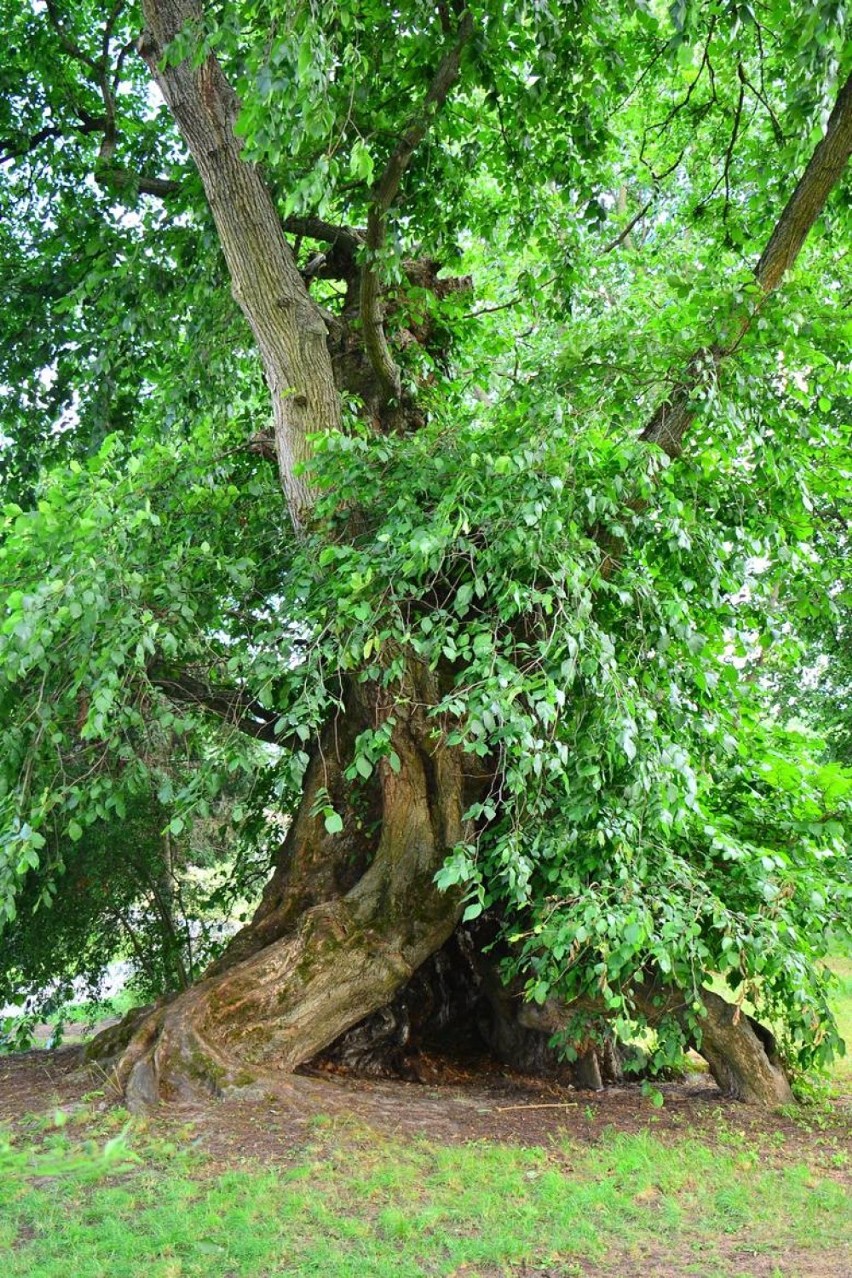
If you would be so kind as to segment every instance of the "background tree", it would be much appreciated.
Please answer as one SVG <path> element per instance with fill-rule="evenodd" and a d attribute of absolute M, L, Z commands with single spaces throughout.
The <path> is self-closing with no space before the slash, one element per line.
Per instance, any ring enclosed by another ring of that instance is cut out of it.
<path fill-rule="evenodd" d="M 782 1030 L 785 1061 L 805 1067 L 836 1048 L 821 959 L 848 901 L 843 820 L 850 798 L 847 772 L 820 773 L 818 741 L 784 769 L 791 741 L 769 715 L 766 683 L 743 668 L 778 612 L 833 614 L 818 548 L 827 518 L 812 489 L 825 483 L 834 520 L 848 519 L 844 181 L 852 140 L 847 31 L 833 6 L 778 3 L 446 5 L 144 2 L 141 39 L 134 9 L 51 3 L 5 14 L 13 80 L 3 110 L 6 368 L 4 537 L 2 883 L 8 914 L 23 889 L 50 895 L 61 871 L 61 846 L 152 790 L 147 735 L 219 731 L 234 770 L 257 768 L 236 737 L 273 745 L 256 811 L 291 815 L 256 914 L 202 981 L 141 1022 L 118 1065 L 132 1103 L 304 1062 L 395 997 L 460 925 L 475 925 L 474 985 L 489 992 L 498 1043 L 553 1030 L 582 1047 L 602 1017 L 618 1036 L 654 1024 L 663 1061 L 684 1041 L 698 1044 L 726 1091 L 768 1102 L 790 1097 L 778 1043 L 740 1008 L 745 997 Z M 173 805 L 181 822 L 218 791 L 212 766 Z M 737 993 L 733 1005 L 706 988 L 721 973 Z M 488 965 L 501 956 L 510 991 L 500 994 Z"/>

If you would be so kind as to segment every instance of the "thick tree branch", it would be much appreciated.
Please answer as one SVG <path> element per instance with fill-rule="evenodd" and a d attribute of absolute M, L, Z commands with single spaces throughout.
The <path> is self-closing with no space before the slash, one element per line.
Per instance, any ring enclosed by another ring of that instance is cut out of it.
<path fill-rule="evenodd" d="M 768 293 L 777 287 L 786 271 L 792 266 L 813 224 L 821 212 L 831 191 L 841 177 L 852 152 L 852 74 L 842 88 L 829 119 L 825 135 L 818 145 L 801 179 L 787 204 L 756 268 L 755 275 L 762 289 Z"/>
<path fill-rule="evenodd" d="M 673 459 L 681 454 L 684 438 L 696 415 L 696 408 L 692 397 L 708 376 L 715 376 L 715 370 L 725 357 L 736 348 L 767 296 L 777 288 L 797 257 L 814 223 L 820 215 L 833 188 L 841 178 L 852 153 L 852 79 L 851 75 L 841 90 L 822 138 L 778 221 L 754 272 L 758 290 L 756 299 L 738 320 L 725 346 L 715 343 L 694 354 L 685 373 L 666 402 L 659 406 L 640 435 L 640 440 L 657 445 Z"/>
<path fill-rule="evenodd" d="M 643 1014 L 650 1026 L 658 1027 L 665 1017 L 672 1017 L 679 1021 L 708 1063 L 711 1073 L 723 1094 L 745 1102 L 768 1106 L 793 1103 L 794 1098 L 771 1031 L 708 988 L 699 990 L 704 1014 L 696 1028 L 688 1016 L 691 1002 L 681 989 L 661 983 L 636 982 L 629 993 L 637 1010 Z M 518 1022 L 525 1027 L 551 1033 L 562 1032 L 577 1012 L 587 1012 L 604 1020 L 613 1016 L 602 999 L 582 999 L 566 1004 L 554 998 L 541 1005 L 524 1003 L 518 1012 Z"/>
<path fill-rule="evenodd" d="M 622 244 L 629 237 L 636 226 L 640 222 L 651 207 L 653 203 L 653 196 L 642 207 L 630 220 L 621 232 L 607 243 L 602 251 L 605 254 L 612 252 Z"/>
<path fill-rule="evenodd" d="M 326 326 L 322 313 L 307 293 L 270 192 L 256 167 L 244 161 L 234 127 L 238 109 L 236 96 L 212 53 L 200 59 L 191 55 L 175 66 L 164 61 L 163 54 L 181 32 L 202 30 L 202 12 L 197 0 L 142 0 L 146 29 L 138 47 L 170 108 L 199 171 L 231 276 L 233 294 L 249 323 L 258 346 L 272 400 L 279 473 L 295 527 L 307 522 L 316 494 L 304 468 L 311 458 L 310 435 L 340 428 L 341 406 L 326 341 Z"/>
<path fill-rule="evenodd" d="M 275 724 L 278 716 L 268 711 L 255 700 L 238 689 L 210 685 L 203 680 L 183 671 L 169 673 L 158 667 L 148 672 L 150 683 L 157 688 L 172 702 L 201 708 L 217 716 L 223 723 L 259 740 L 280 745 L 286 744 L 283 738 L 275 732 Z"/>
<path fill-rule="evenodd" d="M 329 244 L 333 247 L 338 246 L 350 252 L 353 256 L 366 241 L 366 231 L 357 228 L 335 225 L 317 217 L 305 217 L 291 216 L 284 220 L 284 230 L 288 233 L 313 239 Z"/>
<path fill-rule="evenodd" d="M 33 152 L 47 140 L 66 136 L 66 129 L 58 125 L 47 125 L 26 137 L 0 139 L 0 165 L 21 158 Z M 102 133 L 106 127 L 106 119 L 102 116 L 94 116 L 80 107 L 76 111 L 78 123 L 72 126 L 75 133 L 85 136 L 95 133 Z"/>
<path fill-rule="evenodd" d="M 357 258 L 358 250 L 365 244 L 366 232 L 352 227 L 338 226 L 312 216 L 302 217 L 292 216 L 284 220 L 284 230 L 296 237 L 295 254 L 303 237 L 316 240 L 328 246 L 326 250 L 316 255 L 309 265 L 301 271 L 306 280 L 317 278 L 346 281 L 353 286 L 361 273 Z"/>
<path fill-rule="evenodd" d="M 183 189 L 183 184 L 179 180 L 144 176 L 125 168 L 117 167 L 105 168 L 99 165 L 95 175 L 96 181 L 102 186 L 118 194 L 125 192 L 137 193 L 163 199 L 178 195 Z"/>
<path fill-rule="evenodd" d="M 385 334 L 380 305 L 381 287 L 378 258 L 385 241 L 387 229 L 387 214 L 398 193 L 402 178 L 417 147 L 425 137 L 459 75 L 462 50 L 473 34 L 473 21 L 469 10 L 464 10 L 457 29 L 455 43 L 442 60 L 418 113 L 409 123 L 399 140 L 374 188 L 373 199 L 368 218 L 366 241 L 367 258 L 362 271 L 360 294 L 360 313 L 365 348 L 371 364 L 388 399 L 400 400 L 401 395 L 401 372 L 391 354 Z"/>

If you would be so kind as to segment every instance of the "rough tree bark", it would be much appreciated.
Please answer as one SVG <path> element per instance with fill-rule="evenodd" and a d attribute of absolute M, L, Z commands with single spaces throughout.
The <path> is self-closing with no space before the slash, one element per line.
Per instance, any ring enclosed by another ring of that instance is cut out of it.
<path fill-rule="evenodd" d="M 272 401 L 276 449 L 281 480 L 295 527 L 299 528 L 308 517 L 315 495 L 301 467 L 310 458 L 309 435 L 340 427 L 341 407 L 326 340 L 326 326 L 321 311 L 313 301 L 300 274 L 270 194 L 258 169 L 241 158 L 241 144 L 233 131 L 239 104 L 215 57 L 209 55 L 196 67 L 189 58 L 174 66 L 163 63 L 164 50 L 185 29 L 201 28 L 201 10 L 195 0 L 145 0 L 143 7 L 146 28 L 138 46 L 172 112 L 201 176 L 231 277 L 233 294 L 252 330 L 261 357 Z"/>
<path fill-rule="evenodd" d="M 393 701 L 362 685 L 342 724 L 343 736 L 335 744 L 333 724 L 308 770 L 302 803 L 255 918 L 199 984 L 153 1012 L 138 1029 L 118 1064 L 118 1077 L 130 1105 L 137 1108 L 196 1089 L 215 1091 L 246 1082 L 254 1071 L 293 1071 L 366 1015 L 389 1002 L 425 960 L 447 940 L 459 919 L 458 896 L 438 891 L 433 879 L 451 847 L 470 833 L 462 816 L 482 785 L 482 777 L 465 772 L 460 751 L 446 747 L 425 710 L 438 699 L 433 675 L 414 663 Z M 345 791 L 346 734 L 385 721 L 393 713 L 392 744 L 400 765 L 393 769 L 386 758 L 379 763 L 372 793 L 359 811 Z M 329 836 L 314 810 L 320 786 L 331 794 L 341 790 L 350 836 Z"/>
<path fill-rule="evenodd" d="M 452 846 L 469 835 L 463 814 L 487 781 L 456 748 L 449 748 L 427 711 L 440 699 L 436 676 L 411 659 L 392 701 L 373 685 L 353 685 L 340 720 L 327 726 L 308 768 L 302 800 L 256 916 L 199 984 L 144 1018 L 118 1061 L 118 1076 L 131 1106 L 146 1107 L 161 1098 L 245 1083 L 259 1071 L 292 1071 L 394 998 L 426 960 L 448 940 L 459 919 L 458 898 L 435 889 L 434 877 Z M 243 159 L 233 130 L 237 101 L 214 56 L 167 65 L 162 53 L 180 31 L 201 25 L 196 0 L 143 0 L 146 29 L 139 46 L 195 160 L 212 210 L 238 301 L 255 336 L 271 394 L 281 483 L 297 530 L 309 520 L 314 495 L 300 465 L 310 458 L 309 434 L 334 429 L 340 424 L 340 402 L 326 319 L 310 297 L 261 174 Z M 844 167 L 852 147 L 852 89 L 846 84 L 819 146 L 763 256 L 756 275 L 765 293 L 778 286 Z M 744 1018 L 736 1019 L 711 995 L 701 1048 L 725 1091 L 766 1104 L 789 1098 L 787 1084 L 763 1037 Z M 463 12 L 425 101 L 377 184 L 366 240 L 375 254 L 382 244 L 385 218 L 412 153 L 459 75 L 461 50 L 472 31 L 471 18 Z M 385 401 L 400 401 L 399 376 L 384 335 L 377 274 L 369 257 L 359 285 L 364 348 Z M 381 761 L 371 789 L 352 792 L 344 776 L 356 733 L 391 716 L 398 771 Z M 699 375 L 696 358 L 668 404 L 655 413 L 642 438 L 677 452 L 694 414 L 690 396 Z M 497 993 L 493 1004 L 503 1004 L 493 1039 L 508 1053 L 518 1051 L 522 1031 L 546 1032 L 549 1026 Z M 319 790 L 327 790 L 345 819 L 344 834 L 330 837 L 316 811 Z M 714 345 L 714 364 L 727 353 Z"/>

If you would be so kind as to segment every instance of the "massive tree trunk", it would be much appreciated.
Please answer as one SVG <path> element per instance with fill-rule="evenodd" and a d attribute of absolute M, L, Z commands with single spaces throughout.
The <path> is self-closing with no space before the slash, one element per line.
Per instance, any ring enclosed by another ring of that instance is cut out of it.
<path fill-rule="evenodd" d="M 214 1091 L 246 1080 L 252 1071 L 292 1071 L 365 1016 L 388 1003 L 424 961 L 448 939 L 460 916 L 458 896 L 438 890 L 433 880 L 449 850 L 467 834 L 463 815 L 483 780 L 466 772 L 459 749 L 446 747 L 425 710 L 437 697 L 432 675 L 413 664 L 394 702 L 361 685 L 337 734 L 333 724 L 309 768 L 301 804 L 256 916 L 199 984 L 146 1017 L 118 1062 L 118 1077 L 133 1107 L 200 1088 Z M 343 777 L 349 741 L 359 725 L 382 723 L 393 710 L 391 745 L 398 761 L 380 760 L 373 785 L 355 790 Z M 316 809 L 320 790 L 331 794 L 347 819 L 343 834 L 330 835 Z"/>
<path fill-rule="evenodd" d="M 427 710 L 440 700 L 436 677 L 411 659 L 392 700 L 373 685 L 352 683 L 340 721 L 328 725 L 307 769 L 303 798 L 256 916 L 199 984 L 155 1011 L 139 1025 L 117 1066 L 130 1105 L 142 1106 L 189 1091 L 239 1085 L 260 1072 L 291 1071 L 390 1002 L 452 934 L 459 917 L 459 898 L 435 888 L 435 874 L 454 845 L 469 836 L 463 815 L 489 779 L 472 770 L 471 757 L 448 745 Z M 244 161 L 233 129 L 237 101 L 213 55 L 169 65 L 163 51 L 180 31 L 201 25 L 196 0 L 142 0 L 147 28 L 139 45 L 198 166 L 230 271 L 234 294 L 256 338 L 272 398 L 276 453 L 284 492 L 297 530 L 310 521 L 314 495 L 303 464 L 310 459 L 310 435 L 340 426 L 340 402 L 326 318 L 311 298 L 259 170 Z M 776 287 L 847 161 L 852 140 L 852 108 L 847 84 L 818 151 L 781 220 L 756 274 L 764 293 Z M 789 1098 L 789 1089 L 763 1036 L 708 995 L 708 1015 L 701 1047 L 724 1091 L 771 1104 Z M 425 100 L 425 109 L 403 136 L 377 189 L 368 229 L 373 249 L 382 243 L 385 217 L 411 155 L 459 73 L 460 48 L 472 33 L 471 19 L 465 14 Z M 375 403 L 389 405 L 393 427 L 399 426 L 401 384 L 382 331 L 378 280 L 369 264 L 361 281 L 360 301 L 366 360 L 378 384 Z M 479 976 L 493 1010 L 491 1043 L 506 1056 L 522 1056 L 529 1048 L 528 1030 L 541 1038 L 564 1021 L 564 1008 L 550 1016 L 519 1010 L 519 1000 L 496 992 L 490 976 Z M 692 389 L 706 360 L 697 357 L 643 436 L 676 457 L 693 416 Z M 397 768 L 384 758 L 370 783 L 353 785 L 344 776 L 356 734 L 391 717 Z M 344 820 L 343 833 L 329 834 L 322 819 L 320 791 L 326 791 Z M 587 1076 L 594 1085 L 602 1079 L 597 1055 Z M 727 352 L 712 345 L 710 363 L 717 365 Z M 737 331 L 737 341 L 751 322 L 748 314 Z"/>

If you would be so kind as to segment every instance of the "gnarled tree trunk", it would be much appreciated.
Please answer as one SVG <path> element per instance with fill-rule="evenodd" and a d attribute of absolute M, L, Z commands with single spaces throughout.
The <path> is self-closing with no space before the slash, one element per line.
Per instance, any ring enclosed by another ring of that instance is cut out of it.
<path fill-rule="evenodd" d="M 372 688 L 359 687 L 335 746 L 333 726 L 308 770 L 302 802 L 284 846 L 280 862 L 254 918 L 200 983 L 150 1014 L 139 1027 L 118 1062 L 118 1077 L 132 1107 L 146 1106 L 163 1097 L 246 1082 L 254 1071 L 292 1071 L 366 1016 L 385 1005 L 452 933 L 459 916 L 459 896 L 439 891 L 433 879 L 451 848 L 467 834 L 463 814 L 482 784 L 482 777 L 466 773 L 460 749 L 447 747 L 425 710 L 437 700 L 433 676 L 413 663 L 393 703 Z M 360 726 L 380 724 L 393 711 L 392 745 L 399 762 L 379 761 L 373 785 L 358 795 L 349 788 L 342 771 L 350 761 L 345 748 Z M 346 804 L 349 834 L 329 835 L 316 808 L 320 788 Z M 355 815 L 362 796 L 367 808 Z"/>

